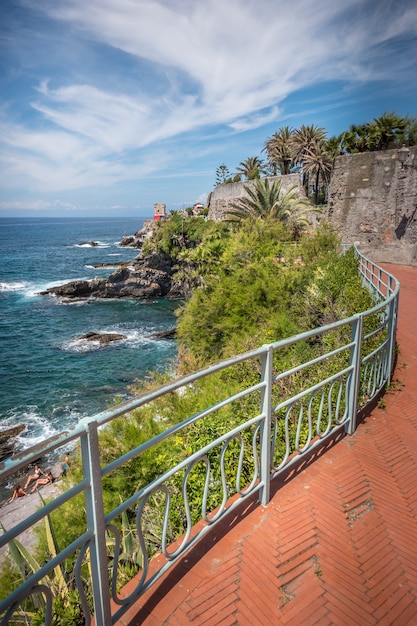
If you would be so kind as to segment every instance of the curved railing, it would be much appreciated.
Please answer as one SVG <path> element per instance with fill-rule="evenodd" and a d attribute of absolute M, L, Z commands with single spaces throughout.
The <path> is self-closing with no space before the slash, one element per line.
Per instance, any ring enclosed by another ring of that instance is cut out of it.
<path fill-rule="evenodd" d="M 375 307 L 348 318 L 257 349 L 216 364 L 160 387 L 103 413 L 81 420 L 77 426 L 0 465 L 0 481 L 4 480 L 33 463 L 41 456 L 60 453 L 70 444 L 79 443 L 83 469 L 83 479 L 13 528 L 8 528 L 0 538 L 0 548 L 8 543 L 13 551 L 18 549 L 18 536 L 80 494 L 84 494 L 86 521 L 84 533 L 36 570 L 0 604 L 0 624 L 19 623 L 19 615 L 33 605 L 44 611 L 45 624 L 52 624 L 53 597 L 67 591 L 68 582 L 60 579 L 66 563 L 74 562 L 72 586 L 78 593 L 86 624 L 91 623 L 92 615 L 99 626 L 115 623 L 168 568 L 246 498 L 257 494 L 263 505 L 268 504 L 271 479 L 340 431 L 354 434 L 358 412 L 377 397 L 390 380 L 394 360 L 399 288 L 397 279 L 357 252 L 362 279 L 375 295 Z M 168 394 L 181 394 L 193 389 L 201 379 L 225 372 L 233 372 L 255 362 L 260 376 L 252 385 L 240 389 L 230 397 L 224 397 L 149 441 L 133 448 L 109 464 L 102 463 L 98 432 L 101 427 L 118 418 L 150 404 Z M 152 482 L 136 491 L 112 511 L 104 513 L 102 479 L 116 475 L 118 470 L 146 451 L 154 449 L 164 441 L 174 441 L 189 429 L 215 415 L 221 420 L 238 407 L 242 418 L 238 425 L 230 430 L 224 418 L 224 430 L 200 449 L 188 455 Z M 127 512 L 136 514 L 135 545 L 137 566 L 127 595 L 120 593 L 120 557 L 127 549 L 124 521 Z M 147 525 L 149 507 L 156 498 L 159 503 L 159 529 L 152 528 L 152 535 L 158 534 L 161 558 L 149 559 L 150 530 Z M 190 509 L 188 493 L 195 485 L 192 478 L 197 468 L 203 476 L 201 493 L 200 524 L 195 524 L 195 512 Z M 180 499 L 185 532 L 174 544 L 169 537 L 170 515 Z M 319 343 L 320 349 L 311 361 L 296 363 L 297 347 L 303 344 Z M 284 371 L 277 371 L 275 357 L 284 351 L 291 355 L 291 366 Z M 172 487 L 179 484 L 174 505 Z M 211 503 L 214 490 L 217 495 L 216 506 Z M 234 488 L 230 484 L 230 472 L 234 473 Z M 250 477 L 246 469 L 249 457 Z"/>

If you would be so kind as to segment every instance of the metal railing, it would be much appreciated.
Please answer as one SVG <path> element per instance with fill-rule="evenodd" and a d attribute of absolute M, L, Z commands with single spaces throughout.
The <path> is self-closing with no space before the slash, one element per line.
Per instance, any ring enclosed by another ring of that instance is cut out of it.
<path fill-rule="evenodd" d="M 38 459 L 78 443 L 82 462 L 83 478 L 15 527 L 7 529 L 0 538 L 0 548 L 78 496 L 83 493 L 85 512 L 85 531 L 29 576 L 0 603 L 0 624 L 19 623 L 19 615 L 33 605 L 43 607 L 45 624 L 51 624 L 58 573 L 73 563 L 72 587 L 77 590 L 86 625 L 94 618 L 99 626 L 115 623 L 167 569 L 245 499 L 257 494 L 263 506 L 269 502 L 271 480 L 338 431 L 354 434 L 358 412 L 377 396 L 390 381 L 395 351 L 399 285 L 395 278 L 357 252 L 362 279 L 375 295 L 375 307 L 354 316 L 256 349 L 171 382 L 100 414 L 81 420 L 77 426 L 0 465 L 0 481 L 4 480 Z M 203 378 L 228 375 L 239 381 L 239 370 L 247 368 L 258 373 L 257 380 L 197 412 L 145 443 L 138 445 L 109 463 L 102 463 L 98 429 L 123 416 L 125 420 L 143 407 L 157 406 L 157 401 L 170 394 L 194 393 Z M 190 451 L 150 483 L 138 488 L 114 509 L 106 512 L 103 500 L 103 480 L 115 476 L 120 468 L 167 441 L 174 442 L 199 424 L 204 426 L 209 416 L 225 426 L 199 450 Z M 135 513 L 135 539 L 140 557 L 133 572 L 128 594 L 120 592 L 124 540 L 123 515 Z M 180 505 L 184 531 L 174 543 L 170 533 L 170 518 Z M 190 506 L 188 493 L 196 486 L 192 475 L 200 471 L 200 507 L 198 515 Z M 148 529 L 149 510 L 156 498 L 159 504 L 159 529 Z M 296 362 L 300 346 L 314 348 L 314 357 L 307 361 Z M 149 558 L 156 534 L 159 538 L 160 559 Z M 277 356 L 283 356 L 288 365 L 285 371 L 276 368 Z M 240 418 L 229 427 L 229 416 L 237 414 Z"/>

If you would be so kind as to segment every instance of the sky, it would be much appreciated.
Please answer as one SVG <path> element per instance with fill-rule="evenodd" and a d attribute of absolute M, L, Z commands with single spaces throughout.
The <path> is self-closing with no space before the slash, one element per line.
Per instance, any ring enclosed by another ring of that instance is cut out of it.
<path fill-rule="evenodd" d="M 166 203 L 168 211 L 192 206 L 196 202 L 205 202 L 215 183 L 216 168 L 224 163 L 232 173 L 249 156 L 265 157 L 264 144 L 280 127 L 314 124 L 325 128 L 329 137 L 388 112 L 417 117 L 417 2 L 409 0 L 2 0 L 0 11 L 0 217 L 152 216 L 154 203 Z"/>

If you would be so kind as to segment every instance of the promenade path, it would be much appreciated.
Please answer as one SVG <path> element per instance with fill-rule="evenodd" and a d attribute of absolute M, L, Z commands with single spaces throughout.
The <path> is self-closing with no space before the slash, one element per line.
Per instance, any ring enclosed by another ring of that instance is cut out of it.
<path fill-rule="evenodd" d="M 399 356 L 394 376 L 395 386 L 360 424 L 353 436 L 343 436 L 307 462 L 303 468 L 273 482 L 271 502 L 264 508 L 254 500 L 244 505 L 240 516 L 228 520 L 210 534 L 173 568 L 125 615 L 118 625 L 181 626 L 192 624 L 196 626 L 333 625 L 395 625 L 417 625 L 417 268 L 384 264 L 385 268 L 396 276 L 401 284 L 398 332 Z"/>

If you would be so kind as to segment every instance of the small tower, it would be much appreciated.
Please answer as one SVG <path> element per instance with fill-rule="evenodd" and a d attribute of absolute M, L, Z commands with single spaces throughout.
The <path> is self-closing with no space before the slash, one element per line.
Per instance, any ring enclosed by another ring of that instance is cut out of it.
<path fill-rule="evenodd" d="M 155 221 L 165 217 L 166 215 L 166 204 L 156 204 L 158 203 L 154 204 L 154 219 Z"/>

